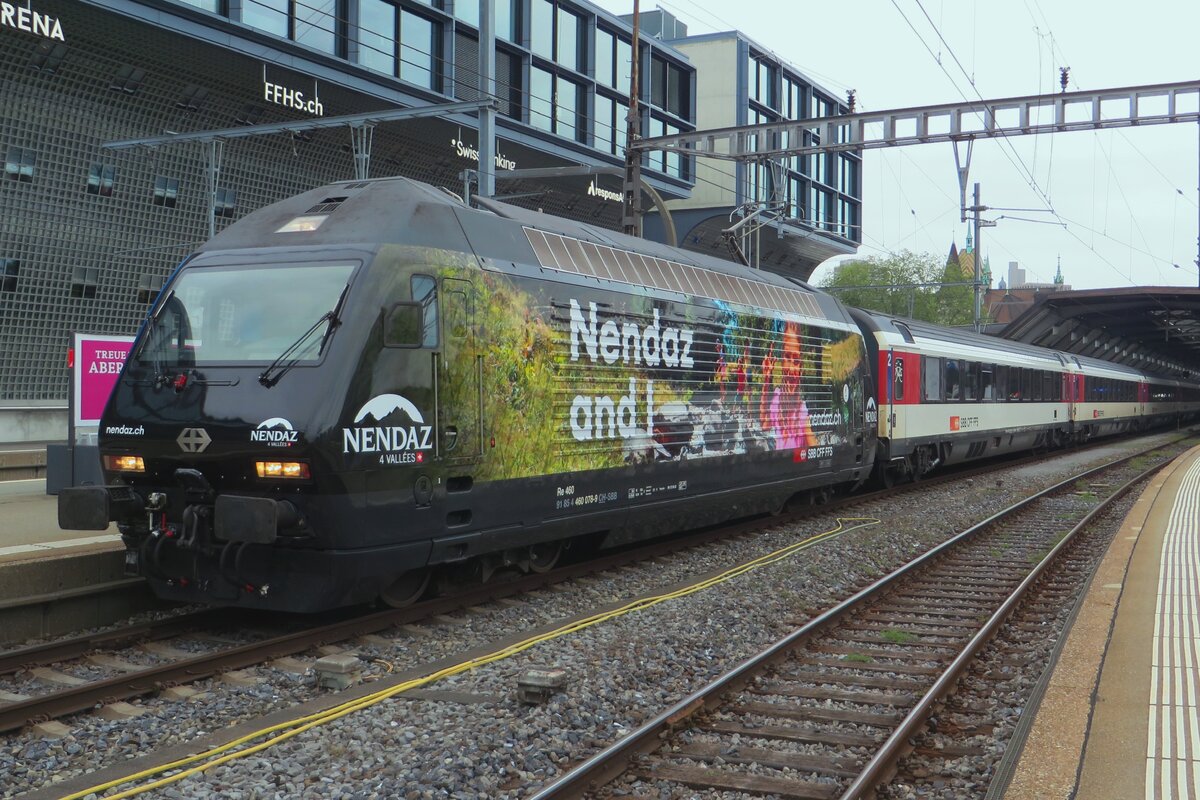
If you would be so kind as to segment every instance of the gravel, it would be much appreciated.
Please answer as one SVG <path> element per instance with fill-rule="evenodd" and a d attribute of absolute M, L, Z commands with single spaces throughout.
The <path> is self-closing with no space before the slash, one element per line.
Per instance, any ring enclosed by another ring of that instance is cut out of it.
<path fill-rule="evenodd" d="M 519 654 L 431 684 L 420 699 L 394 698 L 321 726 L 262 751 L 141 796 L 149 798 L 189 798 L 214 794 L 224 798 L 515 798 L 525 796 L 796 627 L 809 616 L 972 523 L 1074 471 L 1080 462 L 1101 463 L 1117 452 L 1143 448 L 1146 439 L 1068 455 L 1050 465 L 1005 469 L 972 485 L 930 489 L 845 514 L 878 517 L 884 524 L 857 529 L 717 586 L 548 641 Z M 86 714 L 66 721 L 73 733 L 60 739 L 42 738 L 30 730 L 0 740 L 0 798 L 7 798 L 169 745 L 193 741 L 223 728 L 324 694 L 311 673 L 297 676 L 264 666 L 247 671 L 262 681 L 247 687 L 202 680 L 191 686 L 205 694 L 198 699 L 174 701 L 158 696 L 134 702 L 145 714 L 117 722 Z M 355 645 L 368 679 L 433 661 L 609 603 L 738 565 L 833 527 L 832 517 L 821 517 L 754 536 L 722 542 L 529 595 L 512 607 L 496 605 L 462 617 L 461 624 L 427 624 L 428 637 L 391 631 L 392 643 Z M 542 705 L 524 705 L 515 696 L 518 678 L 529 668 L 550 666 L 566 670 L 568 685 Z"/>

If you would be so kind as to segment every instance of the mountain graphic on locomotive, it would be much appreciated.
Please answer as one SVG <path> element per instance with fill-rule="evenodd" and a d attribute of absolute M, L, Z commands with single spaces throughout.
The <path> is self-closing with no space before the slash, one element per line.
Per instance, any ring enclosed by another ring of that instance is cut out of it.
<path fill-rule="evenodd" d="M 58 498 L 62 528 L 101 530 L 116 521 L 127 549 L 126 565 L 165 599 L 309 612 L 375 599 L 402 606 L 422 595 L 434 570 L 468 565 L 483 579 L 502 566 L 536 572 L 552 567 L 567 544 L 582 541 L 608 547 L 701 524 L 779 509 L 790 500 L 855 487 L 876 472 L 888 480 L 915 479 L 939 464 L 1180 419 L 1196 410 L 1196 387 L 1148 378 L 1127 368 L 854 310 L 800 281 L 482 198 L 471 208 L 449 193 L 402 178 L 331 184 L 253 212 L 218 235 L 180 265 L 150 310 L 103 415 L 100 442 L 106 486 L 65 489 Z M 1008 382 L 1027 395 L 1010 402 Z"/>

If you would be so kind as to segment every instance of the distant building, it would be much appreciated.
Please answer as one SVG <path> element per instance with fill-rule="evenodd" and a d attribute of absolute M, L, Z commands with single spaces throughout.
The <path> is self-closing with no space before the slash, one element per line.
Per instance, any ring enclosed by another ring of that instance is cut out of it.
<path fill-rule="evenodd" d="M 994 323 L 1007 324 L 1035 303 L 1039 295 L 1047 292 L 1070 291 L 1072 286 L 1065 284 L 1061 268 L 1061 258 L 1059 258 L 1057 270 L 1053 281 L 1049 283 L 1027 282 L 1026 277 L 1026 270 L 1019 267 L 1016 261 L 1009 262 L 1007 286 L 1003 278 L 998 289 L 986 291 L 984 302 L 989 317 Z"/>
<path fill-rule="evenodd" d="M 721 234 L 750 209 L 768 208 L 773 212 L 762 217 L 767 223 L 753 235 L 752 265 L 807 280 L 819 263 L 833 256 L 854 253 L 862 240 L 861 215 L 862 160 L 859 153 L 845 152 L 772 159 L 756 164 L 697 158 L 691 195 L 668 202 L 681 247 L 726 257 L 731 254 Z M 689 59 L 696 76 L 696 128 L 713 129 L 849 114 L 848 104 L 772 52 L 737 31 L 687 36 L 686 27 L 660 9 L 640 15 L 640 33 L 662 38 L 666 45 Z M 679 154 L 652 153 L 649 164 L 669 171 Z M 645 224 L 647 238 L 661 239 L 662 221 L 650 213 Z M 661 136 L 679 132 L 678 126 L 658 124 L 652 116 L 648 136 Z M 819 144 L 819 136 L 806 131 L 802 144 Z M 803 47 L 803 35 L 796 40 L 796 48 Z M 815 27 L 804 35 L 820 35 Z"/>
<path fill-rule="evenodd" d="M 976 254 L 974 250 L 972 232 L 968 228 L 964 250 L 959 253 L 956 243 L 952 242 L 947 259 L 947 267 L 955 267 L 962 280 L 973 280 L 975 275 L 975 262 Z M 981 277 L 985 290 L 990 289 L 992 275 L 988 258 L 984 256 Z"/>

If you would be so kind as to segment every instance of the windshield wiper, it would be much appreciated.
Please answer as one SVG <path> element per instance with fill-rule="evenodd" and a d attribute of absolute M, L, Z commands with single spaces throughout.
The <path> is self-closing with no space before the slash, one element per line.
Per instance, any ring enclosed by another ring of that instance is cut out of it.
<path fill-rule="evenodd" d="M 261 384 L 269 388 L 276 384 L 285 372 L 298 362 L 298 356 L 283 366 L 279 365 L 291 356 L 304 345 L 322 324 L 329 323 L 326 335 L 342 323 L 337 314 L 337 307 L 324 314 L 292 344 L 282 353 L 260 374 L 258 379 Z M 321 347 L 323 351 L 325 341 L 323 338 Z M 279 367 L 277 374 L 271 374 Z"/>

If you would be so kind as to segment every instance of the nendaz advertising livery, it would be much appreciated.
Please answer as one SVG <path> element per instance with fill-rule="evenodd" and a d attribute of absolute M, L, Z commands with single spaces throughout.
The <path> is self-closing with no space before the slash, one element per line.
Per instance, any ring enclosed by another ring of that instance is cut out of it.
<path fill-rule="evenodd" d="M 794 495 L 865 478 L 874 457 L 864 410 L 870 384 L 861 336 L 836 300 L 776 276 L 496 203 L 474 210 L 429 187 L 400 178 L 326 186 L 248 215 L 190 256 L 152 308 L 103 415 L 101 446 L 108 486 L 67 489 L 59 500 L 63 526 L 96 529 L 117 521 L 127 546 L 127 567 L 168 598 L 309 612 L 378 598 L 399 605 L 419 597 L 434 569 L 485 577 L 499 567 L 546 570 L 568 543 L 607 546 L 725 517 L 776 509 Z"/>
<path fill-rule="evenodd" d="M 422 596 L 434 571 L 454 579 L 485 579 L 498 568 L 545 571 L 568 545 L 606 547 L 737 516 L 777 510 L 794 497 L 812 500 L 863 481 L 876 466 L 876 441 L 894 434 L 872 368 L 885 357 L 873 337 L 869 360 L 862 330 L 839 302 L 801 282 L 481 198 L 478 210 L 421 183 L 397 178 L 329 185 L 254 212 L 226 229 L 185 262 L 153 305 L 102 415 L 100 443 L 107 485 L 64 490 L 59 499 L 60 524 L 73 529 L 121 528 L 129 572 L 144 576 L 160 596 L 182 600 L 310 612 L 379 598 L 399 606 Z"/>

